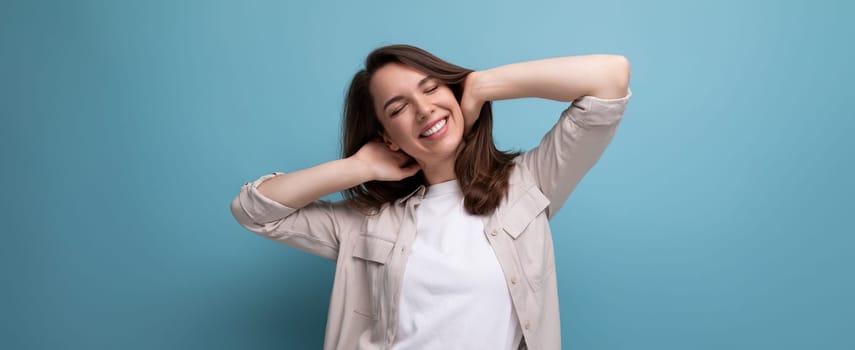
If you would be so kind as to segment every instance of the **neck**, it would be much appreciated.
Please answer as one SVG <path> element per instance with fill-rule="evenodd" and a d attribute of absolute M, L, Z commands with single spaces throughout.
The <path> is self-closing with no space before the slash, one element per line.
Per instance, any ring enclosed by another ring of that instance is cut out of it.
<path fill-rule="evenodd" d="M 428 183 L 431 185 L 448 181 L 455 179 L 456 175 L 454 169 L 454 160 L 452 159 L 449 161 L 445 161 L 432 164 L 426 164 L 420 163 L 423 172 Z"/>

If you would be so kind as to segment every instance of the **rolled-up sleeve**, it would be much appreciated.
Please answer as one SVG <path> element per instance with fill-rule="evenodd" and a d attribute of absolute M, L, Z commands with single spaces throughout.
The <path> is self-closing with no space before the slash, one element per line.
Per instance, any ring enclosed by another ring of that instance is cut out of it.
<path fill-rule="evenodd" d="M 348 206 L 342 201 L 317 200 L 301 208 L 292 208 L 275 201 L 263 195 L 257 188 L 265 180 L 285 173 L 274 172 L 262 176 L 251 182 L 246 182 L 231 203 L 231 213 L 241 226 L 252 232 L 285 245 L 332 260 L 337 260 L 340 243 L 344 235 L 359 228 L 364 217 L 360 212 Z"/>
<path fill-rule="evenodd" d="M 533 175 L 540 189 L 550 201 L 547 215 L 551 219 L 558 211 L 586 173 L 594 166 L 612 139 L 624 114 L 628 102 L 633 93 L 628 87 L 626 95 L 620 98 L 607 99 L 590 96 L 583 96 L 573 101 L 569 107 L 562 112 L 559 120 L 542 139 L 538 146 L 522 155 L 520 161 Z"/>

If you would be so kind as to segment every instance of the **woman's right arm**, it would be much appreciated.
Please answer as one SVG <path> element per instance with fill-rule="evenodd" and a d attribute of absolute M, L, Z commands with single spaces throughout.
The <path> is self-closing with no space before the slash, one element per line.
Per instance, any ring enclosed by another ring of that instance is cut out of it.
<path fill-rule="evenodd" d="M 245 183 L 231 203 L 231 212 L 240 225 L 253 232 L 286 245 L 317 255 L 336 260 L 342 232 L 356 229 L 361 220 L 362 214 L 341 202 L 318 200 L 323 196 L 347 189 L 370 180 L 398 180 L 414 175 L 419 169 L 417 164 L 405 166 L 410 158 L 401 152 L 393 152 L 380 142 L 369 142 L 352 156 L 289 173 L 277 172 L 265 175 L 254 181 Z"/>
<path fill-rule="evenodd" d="M 393 152 L 380 142 L 370 142 L 364 146 L 353 156 L 329 162 L 313 167 L 274 177 L 259 185 L 258 190 L 267 197 L 285 205 L 297 208 L 302 207 L 326 195 L 345 190 L 371 180 L 399 180 L 414 175 L 419 169 L 417 164 L 405 167 L 401 167 L 410 159 L 402 152 Z"/>
<path fill-rule="evenodd" d="M 344 190 L 366 182 L 369 178 L 360 162 L 351 157 L 332 161 L 308 168 L 289 173 L 285 173 L 268 179 L 260 184 L 256 189 L 264 196 L 282 204 L 294 208 L 300 208 L 326 195 Z"/>

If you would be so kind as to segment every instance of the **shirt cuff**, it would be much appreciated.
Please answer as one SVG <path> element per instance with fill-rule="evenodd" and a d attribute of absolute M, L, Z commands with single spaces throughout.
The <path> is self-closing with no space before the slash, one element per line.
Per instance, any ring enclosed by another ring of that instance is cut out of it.
<path fill-rule="evenodd" d="M 274 173 L 263 175 L 254 181 L 245 183 L 242 187 L 239 196 L 239 201 L 240 205 L 243 210 L 251 220 L 258 224 L 262 224 L 270 222 L 286 217 L 296 211 L 297 209 L 286 206 L 265 196 L 258 191 L 257 187 L 263 182 L 268 179 L 285 173 L 281 172 L 272 172 Z"/>
<path fill-rule="evenodd" d="M 570 118 L 582 126 L 600 126 L 613 124 L 621 119 L 624 113 L 627 104 L 632 95 L 631 89 L 627 86 L 627 93 L 624 97 L 608 99 L 591 96 L 583 96 L 573 101 L 571 106 L 564 112 L 570 114 Z"/>

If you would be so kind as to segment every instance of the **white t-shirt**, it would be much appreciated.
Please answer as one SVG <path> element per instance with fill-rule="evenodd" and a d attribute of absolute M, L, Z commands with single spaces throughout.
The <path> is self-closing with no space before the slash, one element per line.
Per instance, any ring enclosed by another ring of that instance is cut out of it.
<path fill-rule="evenodd" d="M 463 197 L 457 179 L 429 186 L 423 199 L 416 210 L 417 224 L 416 238 L 412 245 L 404 274 L 400 303 L 397 335 L 393 350 L 418 349 L 517 349 L 522 334 L 501 267 L 495 254 L 485 236 L 482 217 L 468 214 L 463 207 Z"/>

